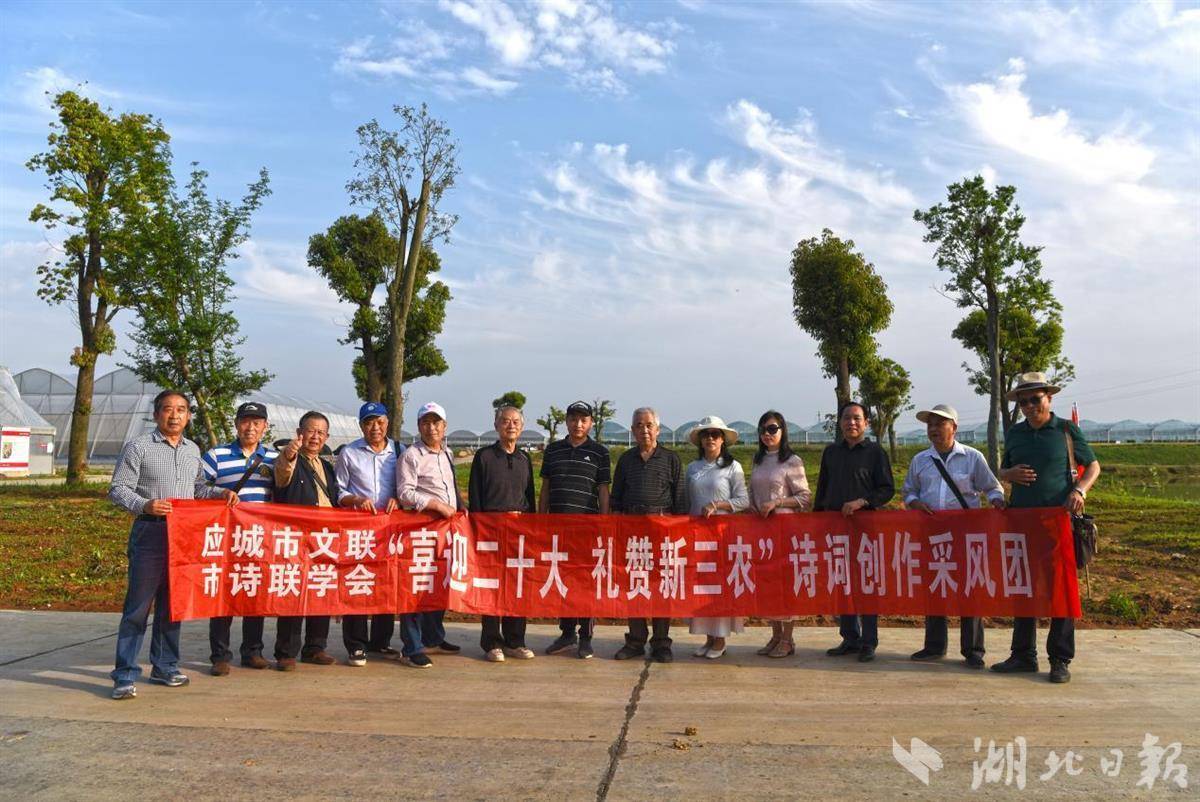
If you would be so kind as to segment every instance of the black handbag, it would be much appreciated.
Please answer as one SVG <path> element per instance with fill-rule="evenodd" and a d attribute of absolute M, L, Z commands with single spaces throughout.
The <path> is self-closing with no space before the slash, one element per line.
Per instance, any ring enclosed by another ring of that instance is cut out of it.
<path fill-rule="evenodd" d="M 1071 514 L 1071 520 L 1075 554 L 1076 569 L 1086 569 L 1090 564 L 1098 551 L 1098 530 L 1093 516 L 1087 513 L 1079 515 Z M 1069 479 L 1072 485 L 1076 482 L 1077 470 L 1074 456 L 1073 441 L 1069 431 L 1064 431 L 1068 455 Z"/>

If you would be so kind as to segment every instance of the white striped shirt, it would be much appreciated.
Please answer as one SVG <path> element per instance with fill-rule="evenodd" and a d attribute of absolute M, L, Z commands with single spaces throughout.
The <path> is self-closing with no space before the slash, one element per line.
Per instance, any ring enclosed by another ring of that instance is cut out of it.
<path fill-rule="evenodd" d="M 235 441 L 228 444 L 211 449 L 203 455 L 203 469 L 205 477 L 209 483 L 217 487 L 232 489 L 240 481 L 248 466 L 248 459 L 253 459 L 255 454 L 262 454 L 262 459 L 254 473 L 248 478 L 238 494 L 240 500 L 245 501 L 267 502 L 271 500 L 271 494 L 273 486 L 273 464 L 279 453 L 260 444 L 250 457 L 245 456 L 239 443 Z"/>

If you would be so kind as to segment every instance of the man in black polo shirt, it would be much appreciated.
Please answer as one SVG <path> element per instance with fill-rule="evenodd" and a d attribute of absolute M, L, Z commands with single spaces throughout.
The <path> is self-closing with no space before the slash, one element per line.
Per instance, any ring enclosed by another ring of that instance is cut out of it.
<path fill-rule="evenodd" d="M 1019 375 L 1015 389 L 1007 394 L 1008 402 L 1017 401 L 1024 418 L 1006 433 L 1000 478 L 1012 483 L 1010 508 L 1065 506 L 1074 516 L 1083 514 L 1086 495 L 1100 475 L 1100 465 L 1077 425 L 1055 416 L 1051 409 L 1052 397 L 1060 388 L 1049 383 L 1043 373 L 1032 372 Z M 1009 659 L 990 667 L 994 672 L 1005 673 L 1037 672 L 1036 618 L 1015 618 Z M 1070 681 L 1069 664 L 1074 656 L 1074 621 L 1069 618 L 1052 618 L 1046 645 L 1051 668 L 1048 680 L 1056 684 Z M 1076 466 L 1086 466 L 1081 477 L 1071 473 L 1071 453 Z"/>
<path fill-rule="evenodd" d="M 517 407 L 504 405 L 495 410 L 495 428 L 500 438 L 495 443 L 476 452 L 471 469 L 468 488 L 469 512 L 531 512 L 535 510 L 532 464 L 527 454 L 516 447 L 524 425 L 523 413 Z M 482 620 L 481 646 L 489 662 L 504 662 L 506 655 L 518 659 L 532 659 L 535 654 L 525 644 L 526 621 L 524 617 L 485 616 Z"/>
<path fill-rule="evenodd" d="M 866 439 L 867 415 L 862 403 L 850 401 L 841 407 L 838 418 L 842 439 L 823 450 L 813 511 L 839 511 L 848 518 L 861 509 L 880 509 L 893 497 L 895 490 L 890 463 L 886 452 L 876 443 Z M 826 651 L 829 657 L 857 653 L 859 662 L 872 662 L 878 643 L 878 615 L 841 615 L 839 625 L 841 644 Z"/>
<path fill-rule="evenodd" d="M 593 411 L 589 404 L 578 400 L 568 406 L 566 412 L 567 439 L 550 443 L 545 450 L 541 471 L 542 485 L 538 511 L 544 513 L 579 514 L 609 514 L 610 457 L 608 450 L 588 437 L 593 424 Z M 589 660 L 594 654 L 592 646 L 593 622 L 591 618 L 560 618 L 561 635 L 546 649 L 546 654 L 559 654 L 578 644 L 577 657 Z"/>
<path fill-rule="evenodd" d="M 634 411 L 631 427 L 637 446 L 625 452 L 618 460 L 614 474 L 611 505 L 614 512 L 628 514 L 687 514 L 685 482 L 679 456 L 675 452 L 658 446 L 659 420 L 654 408 L 642 407 Z M 644 655 L 648 634 L 647 619 L 629 619 L 625 645 L 616 653 L 615 659 L 623 660 Z M 659 663 L 670 663 L 673 659 L 669 634 L 670 618 L 653 618 L 653 636 L 650 640 L 652 658 Z"/>

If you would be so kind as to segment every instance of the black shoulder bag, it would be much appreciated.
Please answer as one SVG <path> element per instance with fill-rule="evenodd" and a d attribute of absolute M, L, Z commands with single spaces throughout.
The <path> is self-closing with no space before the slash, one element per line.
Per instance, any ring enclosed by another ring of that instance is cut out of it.
<path fill-rule="evenodd" d="M 1098 551 L 1098 530 L 1093 516 L 1085 513 L 1080 515 L 1071 514 L 1071 519 L 1077 569 L 1086 569 Z M 1069 476 L 1069 482 L 1073 487 L 1077 477 L 1077 469 L 1074 455 L 1073 440 L 1069 431 L 1064 429 L 1064 434 L 1068 456 Z M 1090 574 L 1087 578 L 1090 587 Z"/>
<path fill-rule="evenodd" d="M 231 488 L 234 495 L 238 494 L 245 485 L 248 480 L 256 471 L 263 460 L 263 455 L 257 452 L 251 459 L 245 471 L 236 484 Z"/>
<path fill-rule="evenodd" d="M 957 485 L 951 478 L 942 460 L 937 456 L 933 456 L 932 459 L 936 467 L 944 481 L 949 486 L 958 502 L 964 510 L 970 508 Z"/>

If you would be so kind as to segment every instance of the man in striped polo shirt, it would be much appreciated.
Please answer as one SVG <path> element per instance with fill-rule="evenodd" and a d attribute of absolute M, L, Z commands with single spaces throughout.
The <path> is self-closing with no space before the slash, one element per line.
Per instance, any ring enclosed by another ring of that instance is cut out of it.
<path fill-rule="evenodd" d="M 240 501 L 267 502 L 272 500 L 273 466 L 279 454 L 260 443 L 268 425 L 268 414 L 264 404 L 248 401 L 238 407 L 235 419 L 236 441 L 209 450 L 203 455 L 202 466 L 205 478 L 210 485 L 236 492 Z M 232 616 L 209 619 L 209 629 L 211 672 L 214 677 L 229 675 L 233 655 L 230 647 Z M 243 667 L 263 670 L 270 665 L 263 655 L 264 618 L 260 617 L 243 617 L 240 656 Z"/>
<path fill-rule="evenodd" d="M 566 411 L 567 438 L 549 444 L 545 450 L 540 474 L 542 482 L 538 511 L 542 513 L 585 514 L 607 514 L 609 510 L 610 458 L 608 449 L 588 437 L 593 423 L 593 412 L 590 405 L 581 400 L 569 405 Z M 560 623 L 561 634 L 546 650 L 546 654 L 559 654 L 577 645 L 577 658 L 588 659 L 594 655 L 592 646 L 593 622 L 592 618 L 561 618 Z"/>

